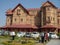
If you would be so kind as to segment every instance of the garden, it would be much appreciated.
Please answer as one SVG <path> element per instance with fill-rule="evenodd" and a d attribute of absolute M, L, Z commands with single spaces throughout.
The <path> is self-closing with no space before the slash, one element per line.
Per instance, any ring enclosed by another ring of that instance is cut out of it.
<path fill-rule="evenodd" d="M 15 37 L 14 41 L 13 39 L 12 41 L 10 36 L 0 36 L 0 40 L 1 38 L 0 44 L 7 45 L 33 45 L 37 43 L 35 42 L 39 39 L 28 38 L 24 37 Z"/>

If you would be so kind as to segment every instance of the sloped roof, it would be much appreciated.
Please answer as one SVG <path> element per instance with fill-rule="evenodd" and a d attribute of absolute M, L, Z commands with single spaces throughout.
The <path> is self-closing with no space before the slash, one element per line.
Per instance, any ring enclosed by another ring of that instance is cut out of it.
<path fill-rule="evenodd" d="M 0 28 L 4 29 L 9 28 L 38 28 L 35 26 L 33 26 L 29 24 L 18 24 L 20 25 L 16 24 L 18 25 L 15 24 L 13 25 L 8 25 L 1 27 Z"/>
<path fill-rule="evenodd" d="M 41 9 L 39 8 L 28 8 L 27 11 L 36 11 L 34 10 L 38 11 Z"/>
<path fill-rule="evenodd" d="M 19 6 L 21 6 L 24 10 L 26 12 L 29 14 L 29 11 L 38 11 L 42 9 L 38 8 L 27 8 L 29 9 L 24 8 L 21 4 L 18 4 L 14 9 L 10 9 L 6 11 L 6 14 L 13 14 L 13 11 Z M 49 1 L 48 1 L 44 3 L 43 3 L 41 7 L 43 7 L 46 3 L 50 3 L 53 7 L 57 8 L 54 4 Z M 60 12 L 60 10 L 57 11 Z"/>
<path fill-rule="evenodd" d="M 21 6 L 24 10 L 27 14 L 28 13 L 27 9 L 26 9 L 20 4 L 19 4 L 13 9 L 8 9 L 6 12 L 6 14 L 12 14 L 15 9 L 19 6 Z"/>
<path fill-rule="evenodd" d="M 8 14 L 13 14 L 12 10 L 10 9 L 9 8 L 6 12 L 6 16 Z"/>
<path fill-rule="evenodd" d="M 45 1 L 47 2 L 43 3 L 41 7 L 42 7 L 47 3 L 51 4 L 53 7 L 57 8 L 52 2 L 48 1 Z M 47 4 L 46 6 L 48 6 Z"/>
<path fill-rule="evenodd" d="M 18 4 L 12 11 L 12 12 L 19 6 L 21 6 L 24 10 L 25 11 L 28 13 L 28 11 L 20 4 Z"/>

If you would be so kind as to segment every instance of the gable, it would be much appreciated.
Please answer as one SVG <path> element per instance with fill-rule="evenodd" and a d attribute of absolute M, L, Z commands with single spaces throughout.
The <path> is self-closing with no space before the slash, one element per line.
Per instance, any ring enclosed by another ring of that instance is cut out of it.
<path fill-rule="evenodd" d="M 19 4 L 11 11 L 13 12 L 17 9 L 21 9 L 25 12 L 28 13 L 28 11 L 20 4 Z"/>
<path fill-rule="evenodd" d="M 51 6 L 51 4 L 47 2 L 48 3 L 46 3 L 42 6 Z"/>
<path fill-rule="evenodd" d="M 43 3 L 41 7 L 50 6 L 55 7 L 53 8 L 57 8 L 54 4 L 49 1 L 48 1 L 44 3 Z"/>

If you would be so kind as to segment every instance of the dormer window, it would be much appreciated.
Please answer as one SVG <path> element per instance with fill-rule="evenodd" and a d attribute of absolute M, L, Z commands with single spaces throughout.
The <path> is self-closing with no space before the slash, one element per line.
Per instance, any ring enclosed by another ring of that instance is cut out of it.
<path fill-rule="evenodd" d="M 17 9 L 17 15 L 20 15 L 20 9 Z"/>
<path fill-rule="evenodd" d="M 47 10 L 50 10 L 50 7 L 48 7 Z"/>
<path fill-rule="evenodd" d="M 47 9 L 50 10 L 50 8 Z"/>

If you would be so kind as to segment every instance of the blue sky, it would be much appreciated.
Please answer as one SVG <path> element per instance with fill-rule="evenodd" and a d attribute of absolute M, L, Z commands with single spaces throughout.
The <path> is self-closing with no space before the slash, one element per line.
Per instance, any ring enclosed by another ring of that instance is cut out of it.
<path fill-rule="evenodd" d="M 6 12 L 5 14 L 6 10 L 11 9 L 13 9 L 18 3 L 22 4 L 25 8 L 40 8 L 42 3 L 48 1 L 46 0 L 0 0 L 0 26 L 4 26 L 6 23 L 6 15 L 5 17 Z M 60 8 L 60 0 L 48 0 L 51 2 L 57 7 Z"/>

